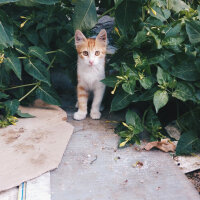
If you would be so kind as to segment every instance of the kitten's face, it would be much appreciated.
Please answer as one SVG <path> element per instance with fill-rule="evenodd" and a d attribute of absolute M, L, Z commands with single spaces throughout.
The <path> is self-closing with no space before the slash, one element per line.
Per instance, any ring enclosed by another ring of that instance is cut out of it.
<path fill-rule="evenodd" d="M 99 64 L 100 62 L 101 64 L 103 60 L 104 61 L 106 53 L 107 39 L 107 35 L 106 30 L 102 29 L 100 32 L 96 38 L 97 39 L 91 38 L 86 38 L 81 31 L 77 30 L 75 34 L 75 43 L 78 54 L 80 58 L 83 62 L 84 63 L 89 66 L 92 67 Z"/>

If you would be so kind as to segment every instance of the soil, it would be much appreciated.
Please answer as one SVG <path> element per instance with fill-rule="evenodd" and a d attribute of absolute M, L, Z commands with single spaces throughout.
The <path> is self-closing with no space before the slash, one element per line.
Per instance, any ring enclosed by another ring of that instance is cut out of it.
<path fill-rule="evenodd" d="M 195 170 L 197 171 L 191 172 L 186 174 L 187 178 L 192 182 L 199 193 L 200 195 L 200 170 Z"/>

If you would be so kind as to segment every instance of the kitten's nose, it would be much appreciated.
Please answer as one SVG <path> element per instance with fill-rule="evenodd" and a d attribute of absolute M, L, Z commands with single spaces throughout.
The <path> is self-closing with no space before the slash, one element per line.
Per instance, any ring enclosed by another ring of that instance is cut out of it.
<path fill-rule="evenodd" d="M 93 65 L 94 61 L 91 61 L 90 59 L 89 64 L 92 65 Z"/>

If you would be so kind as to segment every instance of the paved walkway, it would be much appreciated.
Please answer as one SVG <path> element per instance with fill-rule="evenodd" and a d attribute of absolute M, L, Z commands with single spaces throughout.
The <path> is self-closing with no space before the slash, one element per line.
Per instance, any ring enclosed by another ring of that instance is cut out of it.
<path fill-rule="evenodd" d="M 161 152 L 156 150 L 147 152 L 148 151 L 137 151 L 134 146 L 122 149 L 117 149 L 118 140 L 118 136 L 113 133 L 113 128 L 111 124 L 107 123 L 105 118 L 98 120 L 93 120 L 88 117 L 86 120 L 80 121 L 74 121 L 72 118 L 72 114 L 74 114 L 68 110 L 68 114 L 69 122 L 75 126 L 75 129 L 64 155 L 62 162 L 57 170 L 51 171 L 51 184 L 52 200 L 199 200 L 200 198 L 199 194 L 185 176 L 174 163 L 169 154 Z M 133 167 L 139 160 L 144 165 L 140 167 Z"/>

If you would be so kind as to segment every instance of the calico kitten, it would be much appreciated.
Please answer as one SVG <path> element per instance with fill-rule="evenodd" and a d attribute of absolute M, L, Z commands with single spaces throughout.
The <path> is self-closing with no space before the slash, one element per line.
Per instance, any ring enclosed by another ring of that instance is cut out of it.
<path fill-rule="evenodd" d="M 91 119 L 100 119 L 101 115 L 100 111 L 100 107 L 104 93 L 105 89 L 105 85 L 100 81 L 105 78 L 105 61 L 107 41 L 107 35 L 106 30 L 102 29 L 95 39 L 93 38 L 86 38 L 80 30 L 76 30 L 75 35 L 75 43 L 78 55 L 77 71 L 78 83 L 77 87 L 78 107 L 78 111 L 74 113 L 74 119 L 78 120 L 82 120 L 86 118 L 87 112 L 87 105 L 89 93 L 93 91 L 93 100 L 90 115 Z"/>

